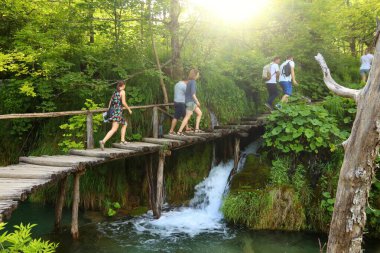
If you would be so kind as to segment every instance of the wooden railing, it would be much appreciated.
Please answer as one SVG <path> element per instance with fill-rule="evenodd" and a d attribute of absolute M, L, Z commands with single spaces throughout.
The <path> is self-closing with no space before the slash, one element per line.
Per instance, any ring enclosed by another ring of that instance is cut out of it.
<path fill-rule="evenodd" d="M 49 118 L 67 116 L 83 115 L 87 115 L 86 121 L 87 141 L 87 149 L 91 149 L 94 148 L 93 127 L 93 115 L 97 113 L 101 113 L 106 112 L 109 108 L 102 108 L 98 109 L 91 110 L 69 111 L 56 112 L 38 113 L 32 113 L 10 114 L 4 114 L 0 115 L 0 120 L 11 119 L 16 119 L 39 118 Z M 175 105 L 172 103 L 168 103 L 166 104 L 143 105 L 141 106 L 130 106 L 130 110 L 143 109 L 153 109 L 152 120 L 153 134 L 153 138 L 159 138 L 159 116 L 158 114 L 159 110 L 166 114 L 170 116 L 166 111 L 160 107 L 166 107 Z"/>

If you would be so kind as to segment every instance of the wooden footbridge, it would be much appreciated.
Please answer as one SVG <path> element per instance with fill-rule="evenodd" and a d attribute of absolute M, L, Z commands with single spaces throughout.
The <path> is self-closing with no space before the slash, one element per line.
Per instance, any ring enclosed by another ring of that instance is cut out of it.
<path fill-rule="evenodd" d="M 19 164 L 0 167 L 0 220 L 8 219 L 13 211 L 17 208 L 19 201 L 23 201 L 35 190 L 48 184 L 58 183 L 59 191 L 56 202 L 55 212 L 56 216 L 55 221 L 56 229 L 60 226 L 69 174 L 74 174 L 71 232 L 74 238 L 79 238 L 78 223 L 78 213 L 80 194 L 79 188 L 80 178 L 86 171 L 96 165 L 102 164 L 113 160 L 146 155 L 150 157 L 147 161 L 148 182 L 150 194 L 149 201 L 155 217 L 160 217 L 163 203 L 163 176 L 165 156 L 170 155 L 171 151 L 199 143 L 211 141 L 226 136 L 235 136 L 234 150 L 236 167 L 239 159 L 240 145 L 240 137 L 248 137 L 248 132 L 255 128 L 262 126 L 265 122 L 265 115 L 255 118 L 246 118 L 239 123 L 216 127 L 209 132 L 201 133 L 192 133 L 185 136 L 167 135 L 159 136 L 159 112 L 169 115 L 163 108 L 173 104 L 162 104 L 158 105 L 140 106 L 131 107 L 131 109 L 153 109 L 152 118 L 152 137 L 143 138 L 141 142 L 133 142 L 126 144 L 114 143 L 111 148 L 107 148 L 103 151 L 94 147 L 93 131 L 92 124 L 93 114 L 102 113 L 108 109 L 103 109 L 80 111 L 0 115 L 0 120 L 26 118 L 37 118 L 58 117 L 72 115 L 87 115 L 87 150 L 74 149 L 65 155 L 19 157 Z M 152 155 L 158 155 L 158 166 L 154 167 L 152 163 Z"/>

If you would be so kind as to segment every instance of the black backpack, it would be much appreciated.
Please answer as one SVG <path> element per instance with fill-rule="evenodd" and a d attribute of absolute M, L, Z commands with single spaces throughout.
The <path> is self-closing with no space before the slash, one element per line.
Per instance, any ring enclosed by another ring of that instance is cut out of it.
<path fill-rule="evenodd" d="M 282 75 L 286 76 L 286 77 L 291 75 L 291 67 L 290 62 L 292 61 L 290 61 L 283 67 L 282 71 Z"/>

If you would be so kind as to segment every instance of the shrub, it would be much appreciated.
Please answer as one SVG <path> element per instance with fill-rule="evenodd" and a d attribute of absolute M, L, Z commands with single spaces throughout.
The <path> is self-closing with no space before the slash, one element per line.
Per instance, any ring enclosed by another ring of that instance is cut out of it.
<path fill-rule="evenodd" d="M 33 239 L 31 236 L 31 229 L 36 226 L 35 224 L 31 225 L 32 224 L 24 225 L 22 223 L 13 227 L 17 230 L 11 233 L 4 232 L 0 237 L 0 253 L 14 253 L 18 252 L 31 253 L 39 253 L 41 252 L 46 253 L 50 253 L 54 252 L 59 245 L 55 243 L 51 243 L 48 241 L 43 241 L 40 239 Z M 5 223 L 0 223 L 0 231 L 5 229 Z"/>
<path fill-rule="evenodd" d="M 336 119 L 330 115 L 328 111 L 319 105 L 307 105 L 303 103 L 291 103 L 289 104 L 285 104 L 281 110 L 274 111 L 268 118 L 268 123 L 266 126 L 266 132 L 263 136 L 265 140 L 265 145 L 278 153 L 292 153 L 297 155 L 302 152 L 305 153 L 312 153 L 316 154 L 322 150 L 320 149 L 328 149 L 333 152 L 336 148 L 336 144 L 339 143 L 348 136 L 348 132 L 338 130 Z"/>

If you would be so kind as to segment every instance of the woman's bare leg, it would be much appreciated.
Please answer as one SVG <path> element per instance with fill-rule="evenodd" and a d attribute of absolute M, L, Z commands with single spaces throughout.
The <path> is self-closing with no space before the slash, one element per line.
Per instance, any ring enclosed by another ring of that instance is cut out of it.
<path fill-rule="evenodd" d="M 173 133 L 176 125 L 177 123 L 177 119 L 173 118 L 171 123 L 171 127 L 169 133 Z"/>
<path fill-rule="evenodd" d="M 195 110 L 196 115 L 197 113 L 196 120 L 196 125 L 195 130 L 199 130 L 199 127 L 202 115 L 202 112 L 198 106 Z"/>
<path fill-rule="evenodd" d="M 117 132 L 119 125 L 119 123 L 117 122 L 112 122 L 112 127 L 111 129 L 106 135 L 102 141 L 104 143 L 105 143 Z"/>
<path fill-rule="evenodd" d="M 125 137 L 127 128 L 127 124 L 123 125 L 122 124 L 121 133 L 121 142 L 125 141 Z"/>
<path fill-rule="evenodd" d="M 180 127 L 178 131 L 178 132 L 182 132 L 185 127 L 188 123 L 189 120 L 193 113 L 194 112 L 190 111 L 186 110 L 186 115 L 182 122 Z"/>

